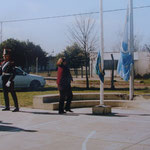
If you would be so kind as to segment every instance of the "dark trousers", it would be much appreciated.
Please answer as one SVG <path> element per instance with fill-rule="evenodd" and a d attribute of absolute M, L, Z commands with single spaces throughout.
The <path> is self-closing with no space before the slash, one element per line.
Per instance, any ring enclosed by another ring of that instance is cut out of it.
<path fill-rule="evenodd" d="M 16 92 L 14 90 L 14 83 L 12 80 L 9 88 L 8 86 L 7 88 L 6 84 L 8 80 L 2 80 L 3 92 L 4 93 L 5 107 L 8 108 L 10 107 L 8 93 L 9 91 L 11 94 L 14 102 L 14 106 L 17 108 L 19 108 L 18 103 Z"/>
<path fill-rule="evenodd" d="M 60 113 L 64 111 L 64 102 L 66 99 L 66 103 L 65 110 L 69 110 L 70 109 L 71 103 L 73 96 L 71 86 L 66 88 L 60 89 L 59 90 L 60 97 L 59 102 L 59 111 Z"/>

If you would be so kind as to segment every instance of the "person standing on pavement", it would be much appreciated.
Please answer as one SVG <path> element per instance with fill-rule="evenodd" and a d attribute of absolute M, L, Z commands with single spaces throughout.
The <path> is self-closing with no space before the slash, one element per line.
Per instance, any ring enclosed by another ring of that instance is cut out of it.
<path fill-rule="evenodd" d="M 64 110 L 64 103 L 66 97 L 66 103 L 65 110 L 69 112 L 73 112 L 70 108 L 72 99 L 73 97 L 71 86 L 71 81 L 73 81 L 70 71 L 67 65 L 67 62 L 65 58 L 59 58 L 59 60 L 57 62 L 58 69 L 57 74 L 57 83 L 60 97 L 59 102 L 59 114 L 67 113 Z"/>
<path fill-rule="evenodd" d="M 8 92 L 10 92 L 12 96 L 14 102 L 15 108 L 13 111 L 14 112 L 18 112 L 19 110 L 18 101 L 16 93 L 14 89 L 14 81 L 13 81 L 15 77 L 15 67 L 14 63 L 11 58 L 11 51 L 12 53 L 11 49 L 4 49 L 3 52 L 3 57 L 4 61 L 1 64 L 1 69 L 2 81 L 2 85 L 4 96 L 5 104 L 5 108 L 1 110 L 4 111 L 8 111 L 10 110 L 10 106 L 9 101 Z"/>

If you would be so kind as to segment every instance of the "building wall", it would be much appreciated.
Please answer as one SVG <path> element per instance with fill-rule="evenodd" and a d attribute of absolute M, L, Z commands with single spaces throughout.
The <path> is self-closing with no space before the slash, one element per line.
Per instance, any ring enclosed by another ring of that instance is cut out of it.
<path fill-rule="evenodd" d="M 142 75 L 147 74 L 149 74 L 150 72 L 150 53 L 148 52 L 138 52 L 139 58 L 138 60 L 135 64 L 135 73 Z"/>
<path fill-rule="evenodd" d="M 149 74 L 150 72 L 150 53 L 148 52 L 135 52 L 134 55 L 134 68 L 135 74 L 141 74 L 139 75 Z M 105 76 L 107 77 L 111 77 L 111 71 L 112 73 L 111 69 L 110 71 L 111 65 L 109 69 L 108 67 L 108 64 L 110 64 L 111 59 L 112 61 L 111 55 L 112 53 L 115 61 L 115 62 L 119 60 L 120 56 L 120 53 L 118 52 L 113 52 L 115 53 L 110 52 L 106 52 L 105 54 L 104 52 L 104 59 L 106 64 L 105 67 L 106 65 L 105 72 Z M 96 76 L 95 68 L 97 57 L 97 53 L 95 53 L 95 54 L 91 60 L 92 60 L 92 67 L 93 65 L 92 75 L 93 77 Z M 118 76 L 117 71 L 115 66 L 114 70 L 115 68 L 114 72 L 114 76 Z M 108 63 L 107 62 L 108 60 Z"/>

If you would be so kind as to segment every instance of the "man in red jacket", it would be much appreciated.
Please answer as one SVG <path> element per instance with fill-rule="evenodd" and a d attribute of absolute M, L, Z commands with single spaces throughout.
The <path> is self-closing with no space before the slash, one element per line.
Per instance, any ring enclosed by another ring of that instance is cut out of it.
<path fill-rule="evenodd" d="M 70 109 L 71 101 L 73 97 L 71 86 L 71 81 L 73 81 L 72 76 L 71 76 L 69 68 L 67 67 L 67 63 L 65 58 L 60 58 L 57 62 L 58 69 L 57 74 L 57 83 L 60 96 L 59 105 L 59 114 L 61 114 L 65 113 L 64 109 L 64 105 L 65 97 L 67 98 L 66 101 L 67 101 L 66 103 L 65 110 L 70 112 L 74 112 Z"/>

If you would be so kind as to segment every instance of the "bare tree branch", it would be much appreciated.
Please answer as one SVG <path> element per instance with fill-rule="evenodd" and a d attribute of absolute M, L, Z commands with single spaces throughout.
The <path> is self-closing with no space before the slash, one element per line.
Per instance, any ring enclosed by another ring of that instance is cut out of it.
<path fill-rule="evenodd" d="M 86 81 L 87 88 L 89 88 L 88 75 L 87 67 L 89 66 L 88 62 L 89 52 L 95 50 L 96 48 L 96 43 L 98 42 L 97 33 L 95 31 L 95 23 L 94 19 L 89 18 L 91 17 L 85 17 L 81 16 L 77 18 L 75 18 L 75 23 L 72 27 L 72 29 L 70 26 L 69 31 L 71 36 L 73 40 L 72 41 L 74 40 L 74 43 L 76 43 L 84 50 L 85 54 L 86 62 L 85 61 L 86 67 L 86 79 L 87 83 Z"/>

